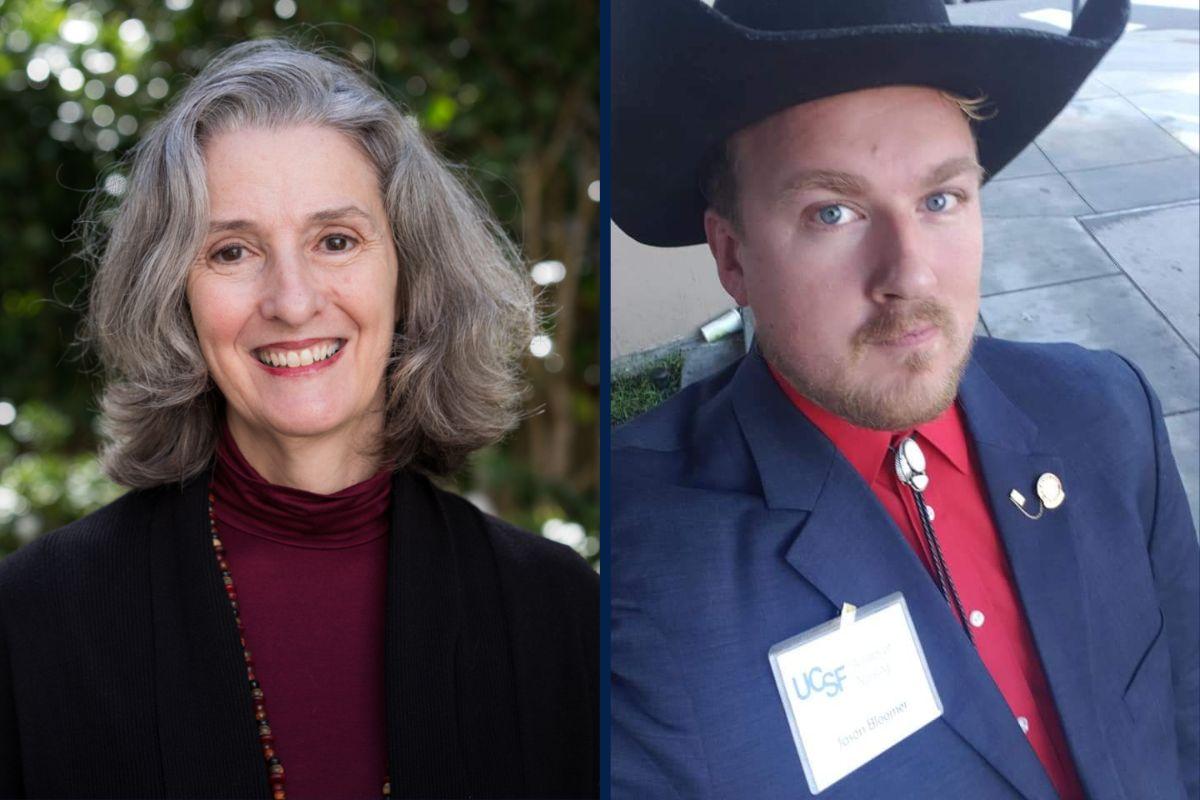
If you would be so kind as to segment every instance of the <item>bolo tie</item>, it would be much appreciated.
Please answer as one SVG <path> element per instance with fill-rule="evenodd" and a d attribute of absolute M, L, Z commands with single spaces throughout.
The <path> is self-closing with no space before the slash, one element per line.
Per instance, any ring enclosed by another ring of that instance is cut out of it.
<path fill-rule="evenodd" d="M 933 527 L 933 516 L 922 495 L 931 482 L 926 471 L 926 459 L 915 439 L 908 435 L 893 448 L 895 472 L 900 482 L 908 487 L 918 512 L 922 536 L 934 570 L 934 577 L 939 590 L 945 600 L 952 605 L 967 638 L 974 645 L 974 640 L 967 622 L 967 618 L 955 587 Z"/>

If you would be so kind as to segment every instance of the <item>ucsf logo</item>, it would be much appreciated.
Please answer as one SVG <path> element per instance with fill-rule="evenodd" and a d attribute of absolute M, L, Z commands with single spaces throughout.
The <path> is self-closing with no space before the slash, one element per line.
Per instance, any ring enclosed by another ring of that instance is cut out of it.
<path fill-rule="evenodd" d="M 801 674 L 801 676 L 793 675 L 792 680 L 796 693 L 800 700 L 806 700 L 815 692 L 822 692 L 829 697 L 834 697 L 842 691 L 845 678 L 845 666 L 840 666 L 831 671 L 826 671 L 821 667 L 816 667 Z"/>

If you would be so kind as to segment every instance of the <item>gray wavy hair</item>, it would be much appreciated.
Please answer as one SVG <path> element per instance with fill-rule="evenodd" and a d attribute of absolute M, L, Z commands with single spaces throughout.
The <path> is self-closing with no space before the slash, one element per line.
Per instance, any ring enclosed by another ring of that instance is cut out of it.
<path fill-rule="evenodd" d="M 96 265 L 80 342 L 97 354 L 105 375 L 101 399 L 102 467 L 118 484 L 137 488 L 184 480 L 206 469 L 213 456 L 224 402 L 210 379 L 191 320 L 185 291 L 189 268 L 201 246 L 209 223 L 203 147 L 216 134 L 240 128 L 316 124 L 342 132 L 358 145 L 376 169 L 399 261 L 397 328 L 387 375 L 385 427 L 376 455 L 382 466 L 443 474 L 456 469 L 470 452 L 498 440 L 517 423 L 524 384 L 518 362 L 536 327 L 535 299 L 515 247 L 478 197 L 431 148 L 415 122 L 365 74 L 334 56 L 276 39 L 240 43 L 221 52 L 196 77 L 126 158 L 127 184 L 121 202 L 104 225 L 103 194 L 98 190 L 83 224 L 84 255 Z"/>

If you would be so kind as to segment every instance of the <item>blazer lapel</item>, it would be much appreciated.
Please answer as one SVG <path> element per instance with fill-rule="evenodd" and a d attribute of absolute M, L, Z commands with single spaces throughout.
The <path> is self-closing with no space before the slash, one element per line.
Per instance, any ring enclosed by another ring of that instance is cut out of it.
<path fill-rule="evenodd" d="M 1124 797 L 1095 713 L 1090 640 L 1096 633 L 1090 630 L 1077 554 L 1081 532 L 1072 525 L 1071 503 L 1043 512 L 1039 520 L 1029 520 L 1009 499 L 1010 490 L 1017 489 L 1026 497 L 1026 509 L 1035 514 L 1039 502 L 1034 487 L 1037 477 L 1048 472 L 1059 476 L 1070 493 L 1070 467 L 1055 455 L 1036 451 L 1037 429 L 1033 422 L 1010 402 L 979 365 L 973 361 L 960 387 L 960 400 L 973 437 L 994 520 L 1003 541 L 1022 602 L 1079 775 L 1090 798 Z"/>
<path fill-rule="evenodd" d="M 862 605 L 897 591 L 904 594 L 944 708 L 943 721 L 962 737 L 1025 798 L 1050 800 L 1056 793 L 999 692 L 923 565 L 862 479 L 832 445 L 790 402 L 773 381 L 760 354 L 754 352 L 744 360 L 733 385 L 735 412 L 761 475 L 767 506 L 782 513 L 808 512 L 784 558 L 799 574 L 831 601 L 831 617 L 844 601 Z"/>
<path fill-rule="evenodd" d="M 207 522 L 208 471 L 183 485 L 159 488 L 148 520 L 151 555 L 150 587 L 153 607 L 157 715 L 165 797 L 197 797 L 221 798 L 270 797 L 270 790 L 260 748 L 238 634 L 213 554 Z"/>

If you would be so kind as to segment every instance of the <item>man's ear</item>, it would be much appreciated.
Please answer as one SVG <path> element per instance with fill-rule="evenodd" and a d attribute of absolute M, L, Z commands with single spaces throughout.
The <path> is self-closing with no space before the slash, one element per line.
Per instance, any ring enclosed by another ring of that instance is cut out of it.
<path fill-rule="evenodd" d="M 707 241 L 716 264 L 719 279 L 725 290 L 739 306 L 749 306 L 743 267 L 740 259 L 741 249 L 740 236 L 734 224 L 710 208 L 705 212 L 704 221 Z"/>

